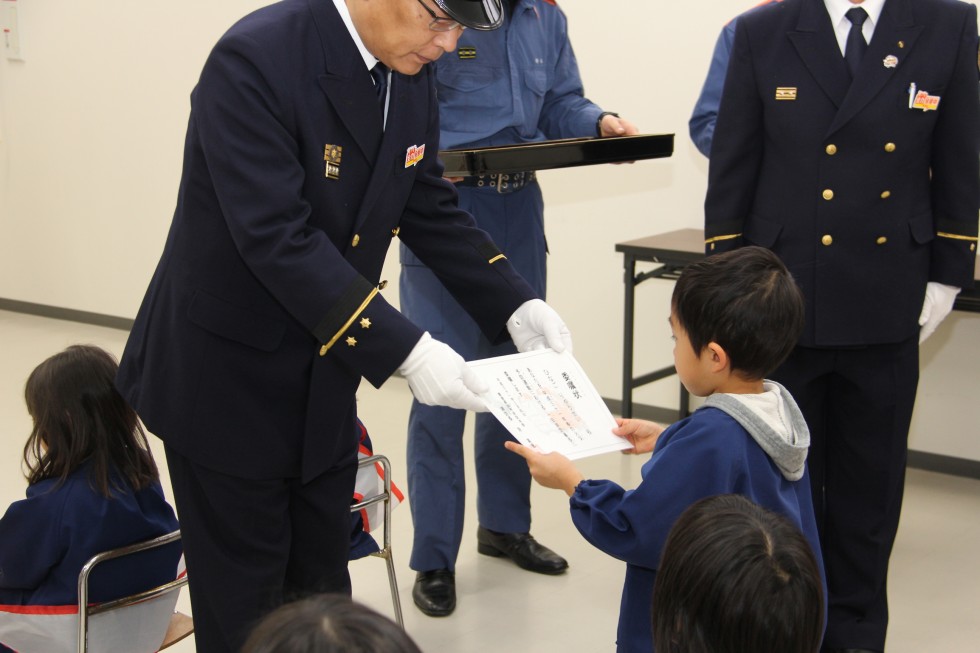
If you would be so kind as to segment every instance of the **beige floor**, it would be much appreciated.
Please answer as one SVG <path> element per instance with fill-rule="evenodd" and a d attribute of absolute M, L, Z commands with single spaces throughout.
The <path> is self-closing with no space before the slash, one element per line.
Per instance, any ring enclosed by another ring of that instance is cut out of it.
<path fill-rule="evenodd" d="M 509 651 L 606 653 L 613 650 L 623 565 L 596 551 L 576 533 L 569 520 L 563 493 L 534 487 L 534 535 L 570 559 L 571 570 L 561 577 L 547 577 L 521 571 L 508 562 L 477 555 L 475 548 L 475 485 L 470 468 L 467 525 L 457 571 L 459 607 L 452 617 L 441 619 L 427 618 L 415 609 L 410 598 L 414 574 L 407 566 L 411 541 L 411 521 L 407 504 L 394 512 L 394 553 L 406 626 L 423 650 L 431 653 Z M 890 582 L 892 617 L 888 651 L 892 653 L 961 652 L 980 651 L 980 563 L 980 482 L 913 470 L 909 474 L 902 524 L 892 562 Z M 0 311 L 0 508 L 23 496 L 24 484 L 18 462 L 30 422 L 23 405 L 23 383 L 31 369 L 44 358 L 71 343 L 92 343 L 120 355 L 126 337 L 121 331 Z M 377 450 L 391 458 L 396 483 L 405 478 L 405 426 L 410 395 L 404 382 L 395 378 L 379 391 L 364 382 L 360 394 L 360 413 L 370 429 Z M 387 614 L 392 614 L 384 562 L 370 558 L 352 564 L 355 597 Z M 616 479 L 627 486 L 636 484 L 642 459 L 608 454 L 584 462 L 582 466 L 587 476 Z M 176 653 L 193 652 L 192 637 L 170 649 Z M 157 440 L 152 441 L 165 476 L 166 466 Z M 182 595 L 180 606 L 191 612 L 189 600 Z M 164 477 L 164 486 L 169 495 L 169 479 Z"/>

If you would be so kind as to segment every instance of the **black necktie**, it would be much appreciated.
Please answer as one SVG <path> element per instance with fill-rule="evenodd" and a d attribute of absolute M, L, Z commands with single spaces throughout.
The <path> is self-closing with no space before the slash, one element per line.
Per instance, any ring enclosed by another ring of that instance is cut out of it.
<path fill-rule="evenodd" d="M 374 81 L 375 89 L 378 99 L 379 106 L 383 116 L 385 106 L 388 72 L 388 68 L 379 61 L 370 71 L 372 77 Z"/>
<path fill-rule="evenodd" d="M 846 11 L 846 17 L 852 24 L 847 37 L 844 58 L 853 79 L 856 75 L 862 59 L 867 49 L 867 44 L 864 38 L 862 30 L 863 24 L 868 17 L 867 12 L 862 8 L 856 7 Z"/>

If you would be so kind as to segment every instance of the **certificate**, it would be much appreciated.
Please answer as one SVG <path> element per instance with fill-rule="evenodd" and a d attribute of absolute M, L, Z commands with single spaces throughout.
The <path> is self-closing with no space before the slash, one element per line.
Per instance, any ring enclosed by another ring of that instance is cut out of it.
<path fill-rule="evenodd" d="M 490 390 L 481 395 L 491 412 L 520 443 L 545 453 L 557 452 L 574 459 L 630 448 L 630 442 L 611 433 L 616 426 L 615 420 L 582 368 L 569 352 L 557 353 L 550 348 L 468 362 L 469 366 L 490 386 Z"/>

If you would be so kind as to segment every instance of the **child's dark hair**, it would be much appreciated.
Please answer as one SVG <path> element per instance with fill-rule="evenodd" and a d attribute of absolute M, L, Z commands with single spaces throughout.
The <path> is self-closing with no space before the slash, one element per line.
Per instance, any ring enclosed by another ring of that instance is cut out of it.
<path fill-rule="evenodd" d="M 802 332 L 804 321 L 804 300 L 801 291 L 780 259 L 766 248 L 751 246 L 712 256 L 691 264 L 684 269 L 675 286 L 672 297 L 672 309 L 678 323 L 686 332 L 696 354 L 700 354 L 711 341 L 720 345 L 729 356 L 732 371 L 748 379 L 761 379 L 773 372 L 789 355 Z"/>
<path fill-rule="evenodd" d="M 664 546 L 654 589 L 652 615 L 655 648 L 658 653 L 738 653 L 744 651 L 778 651 L 782 653 L 816 653 L 821 643 L 824 625 L 823 585 L 814 553 L 803 534 L 784 517 L 759 506 L 743 496 L 730 494 L 705 498 L 691 505 L 675 522 Z"/>
<path fill-rule="evenodd" d="M 264 618 L 250 635 L 243 648 L 243 653 L 422 653 L 407 633 L 393 621 L 345 595 L 333 594 L 320 594 L 282 606 Z"/>
<path fill-rule="evenodd" d="M 45 360 L 32 371 L 25 385 L 25 400 L 34 425 L 23 451 L 29 485 L 52 477 L 64 482 L 83 462 L 90 461 L 90 481 L 92 488 L 111 498 L 113 489 L 124 491 L 115 479 L 122 478 L 135 490 L 143 489 L 158 478 L 158 472 L 149 449 L 146 437 L 135 412 L 115 389 L 114 380 L 118 366 L 114 358 L 106 351 L 91 345 L 73 345 Z"/>

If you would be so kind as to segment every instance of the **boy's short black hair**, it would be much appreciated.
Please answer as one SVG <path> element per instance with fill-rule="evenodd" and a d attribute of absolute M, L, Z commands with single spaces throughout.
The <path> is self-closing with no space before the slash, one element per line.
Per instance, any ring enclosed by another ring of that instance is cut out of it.
<path fill-rule="evenodd" d="M 711 256 L 687 266 L 680 275 L 672 294 L 672 308 L 676 321 L 686 332 L 696 354 L 700 354 L 711 341 L 720 345 L 729 356 L 732 370 L 749 379 L 761 379 L 773 372 L 789 355 L 802 332 L 804 321 L 804 299 L 800 289 L 780 259 L 766 248 L 750 246 Z"/>

